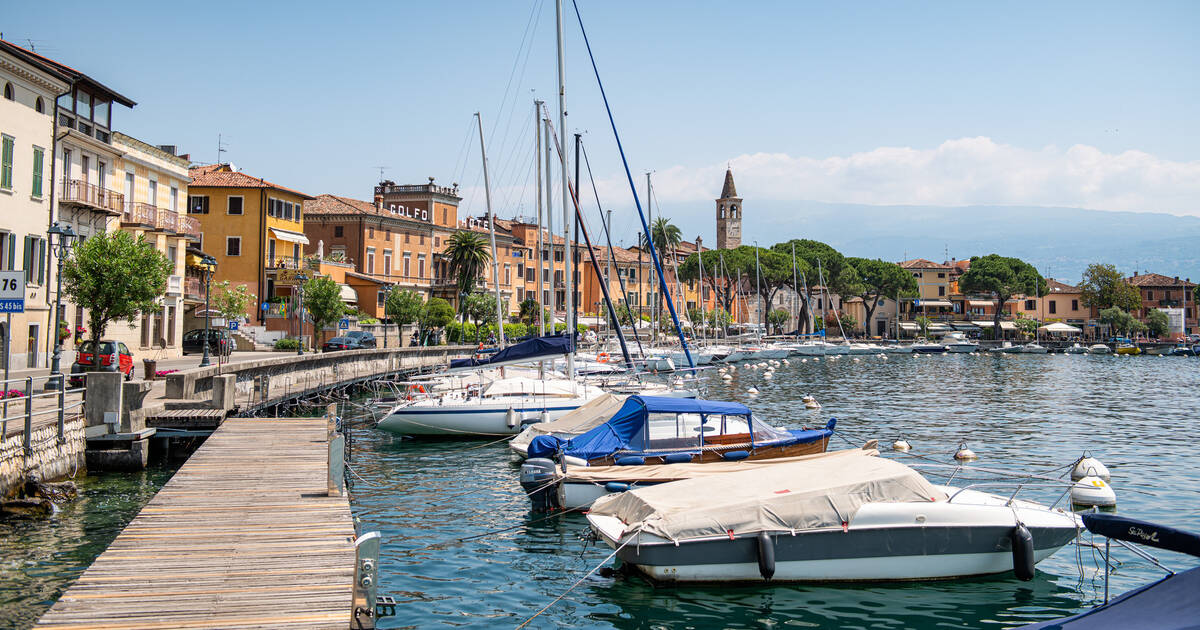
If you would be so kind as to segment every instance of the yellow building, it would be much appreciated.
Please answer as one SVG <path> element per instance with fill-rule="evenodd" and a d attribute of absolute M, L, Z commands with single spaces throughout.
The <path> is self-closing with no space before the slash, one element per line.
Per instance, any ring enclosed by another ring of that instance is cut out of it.
<path fill-rule="evenodd" d="M 302 206 L 311 196 L 238 171 L 230 163 L 191 168 L 188 195 L 188 215 L 199 220 L 200 249 L 214 257 L 218 263 L 213 282 L 229 281 L 231 287 L 244 286 L 256 298 L 247 319 L 271 330 L 285 330 L 293 318 L 288 318 L 286 307 L 262 309 L 257 306 L 266 302 L 285 303 L 292 298 L 299 273 L 303 266 L 303 252 L 308 240 L 304 233 Z"/>

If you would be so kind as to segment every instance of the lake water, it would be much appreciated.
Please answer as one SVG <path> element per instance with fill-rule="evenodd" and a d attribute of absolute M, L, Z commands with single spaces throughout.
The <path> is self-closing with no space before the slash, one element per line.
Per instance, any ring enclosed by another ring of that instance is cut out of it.
<path fill-rule="evenodd" d="M 948 464 L 961 439 L 981 456 L 976 465 L 1030 471 L 1060 468 L 1088 449 L 1110 468 L 1122 513 L 1200 531 L 1200 460 L 1192 455 L 1193 436 L 1200 427 L 1200 358 L 1045 355 L 890 356 L 801 362 L 795 357 L 768 381 L 758 372 L 738 367 L 733 381 L 723 382 L 713 370 L 700 379 L 707 398 L 743 401 L 771 423 L 790 427 L 823 425 L 831 416 L 851 439 L 878 438 L 885 446 L 903 432 L 917 453 Z M 585 518 L 574 514 L 547 517 L 530 513 L 505 445 L 465 441 L 413 441 L 370 429 L 355 430 L 353 509 L 364 531 L 379 530 L 384 536 L 380 592 L 398 599 L 397 616 L 383 619 L 380 627 L 515 627 L 558 596 L 611 553 L 607 547 L 584 543 Z M 1087 547 L 1068 546 L 1038 565 L 1038 575 L 1031 583 L 1005 577 L 926 583 L 829 586 L 655 587 L 638 578 L 593 574 L 528 626 L 538 628 L 1003 628 L 1079 611 L 1104 597 L 1099 557 Z M 83 498 L 50 521 L 1 522 L 0 625 L 27 626 L 86 567 L 170 474 L 168 469 L 140 475 L 106 475 L 82 481 Z M 1162 572 L 1126 553 L 1111 583 L 1115 594 L 1159 578 Z M 1195 559 L 1162 552 L 1159 559 L 1175 569 L 1195 565 Z M 819 411 L 804 410 L 798 399 L 809 392 L 823 405 Z M 755 397 L 744 393 L 751 385 L 762 391 Z M 837 438 L 830 448 L 850 446 Z"/>

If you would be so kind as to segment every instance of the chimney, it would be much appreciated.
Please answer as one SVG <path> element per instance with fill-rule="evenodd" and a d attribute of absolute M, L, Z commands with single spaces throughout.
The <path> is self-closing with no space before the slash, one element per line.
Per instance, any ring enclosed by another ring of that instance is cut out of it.
<path fill-rule="evenodd" d="M 1177 274 L 1174 278 L 1174 280 L 1177 284 L 1179 281 L 1179 277 Z"/>
<path fill-rule="evenodd" d="M 177 152 L 177 145 L 158 145 L 157 148 L 162 151 L 167 153 L 173 156 L 175 156 Z"/>
<path fill-rule="evenodd" d="M 1133 276 L 1134 277 L 1138 277 L 1138 272 L 1139 271 L 1135 270 Z"/>
<path fill-rule="evenodd" d="M 384 201 L 383 203 L 384 198 L 382 192 L 382 186 L 375 188 L 374 203 L 377 210 L 383 210 Z"/>

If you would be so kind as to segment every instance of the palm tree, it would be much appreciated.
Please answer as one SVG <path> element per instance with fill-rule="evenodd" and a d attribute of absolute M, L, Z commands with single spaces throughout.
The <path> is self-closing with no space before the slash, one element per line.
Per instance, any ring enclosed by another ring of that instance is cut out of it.
<path fill-rule="evenodd" d="M 651 227 L 651 234 L 655 248 L 663 255 L 670 255 L 682 240 L 681 230 L 676 226 L 671 223 L 669 218 L 660 217 L 656 219 Z M 646 248 L 646 239 L 644 234 L 639 234 L 639 245 Z"/>
<path fill-rule="evenodd" d="M 456 277 L 459 311 L 463 318 L 464 326 L 467 309 L 467 296 L 471 293 L 482 276 L 485 266 L 492 259 L 489 246 L 480 233 L 465 231 L 459 231 L 450 236 L 445 253 L 449 260 L 449 272 Z"/>

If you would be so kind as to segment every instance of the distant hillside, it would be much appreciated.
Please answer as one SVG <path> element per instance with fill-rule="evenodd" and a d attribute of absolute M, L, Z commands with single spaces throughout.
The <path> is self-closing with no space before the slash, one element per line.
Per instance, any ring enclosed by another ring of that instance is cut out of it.
<path fill-rule="evenodd" d="M 1200 280 L 1200 218 L 1153 213 L 1111 212 L 1072 208 L 980 206 L 953 207 L 877 206 L 807 202 L 756 202 L 747 197 L 743 242 L 758 240 L 762 246 L 796 237 L 811 238 L 830 243 L 845 254 L 898 261 L 908 257 L 942 261 L 948 256 L 960 259 L 990 253 L 1019 257 L 1036 265 L 1043 274 L 1073 282 L 1078 280 L 1084 268 L 1091 262 L 1108 262 L 1131 274 L 1134 269 Z M 681 228 L 686 239 L 700 233 L 708 244 L 715 244 L 713 209 L 681 205 L 663 209 Z"/>

